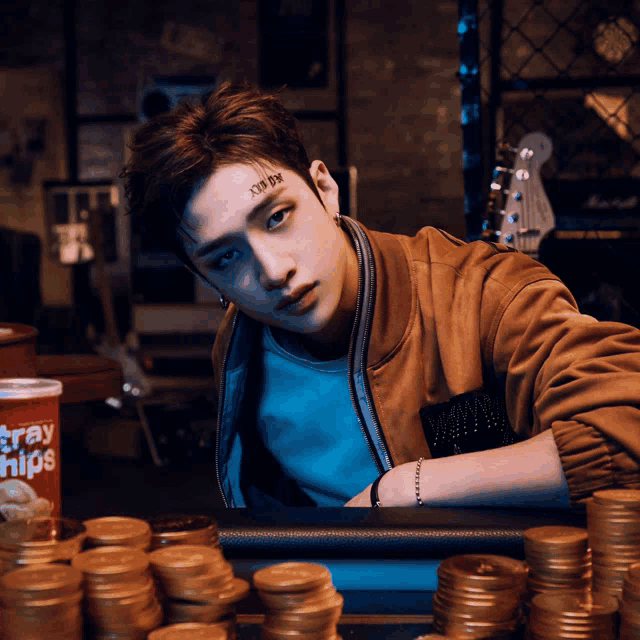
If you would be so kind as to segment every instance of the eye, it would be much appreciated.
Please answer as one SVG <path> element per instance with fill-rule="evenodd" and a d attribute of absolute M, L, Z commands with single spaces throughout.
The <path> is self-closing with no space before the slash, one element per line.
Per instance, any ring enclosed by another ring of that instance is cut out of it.
<path fill-rule="evenodd" d="M 216 270 L 224 270 L 234 258 L 234 254 L 238 252 L 234 249 L 231 249 L 219 257 L 214 260 L 210 263 L 210 267 Z"/>
<path fill-rule="evenodd" d="M 274 228 L 280 225 L 288 216 L 292 208 L 286 208 L 275 212 L 269 218 L 267 222 L 267 228 L 270 229 Z"/>

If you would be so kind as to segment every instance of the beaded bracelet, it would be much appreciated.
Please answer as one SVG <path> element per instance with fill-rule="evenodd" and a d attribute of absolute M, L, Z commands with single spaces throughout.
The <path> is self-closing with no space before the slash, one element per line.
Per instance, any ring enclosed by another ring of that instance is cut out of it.
<path fill-rule="evenodd" d="M 417 462 L 415 481 L 415 488 L 417 501 L 419 506 L 424 506 L 423 502 L 420 496 L 419 486 L 420 480 L 420 472 L 421 464 L 424 458 L 420 457 Z"/>

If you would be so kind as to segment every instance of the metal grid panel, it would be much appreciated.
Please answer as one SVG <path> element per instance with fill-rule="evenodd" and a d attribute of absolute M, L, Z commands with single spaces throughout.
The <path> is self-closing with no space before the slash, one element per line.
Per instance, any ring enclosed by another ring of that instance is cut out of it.
<path fill-rule="evenodd" d="M 553 158 L 543 167 L 542 177 L 560 179 L 582 179 L 625 177 L 640 177 L 640 0 L 526 0 L 478 0 L 479 61 L 481 81 L 481 99 L 485 107 L 488 124 L 488 158 L 491 165 L 495 164 L 494 145 L 503 140 L 515 146 L 522 136 L 531 131 L 544 131 L 554 142 Z"/>

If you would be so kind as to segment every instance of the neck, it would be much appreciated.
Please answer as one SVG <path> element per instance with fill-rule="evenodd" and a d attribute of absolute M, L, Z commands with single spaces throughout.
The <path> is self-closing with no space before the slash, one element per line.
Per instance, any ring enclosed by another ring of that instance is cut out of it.
<path fill-rule="evenodd" d="M 345 319 L 345 323 L 342 325 L 341 330 L 329 333 L 323 333 L 320 335 L 299 335 L 298 338 L 303 347 L 313 356 L 319 360 L 325 361 L 338 359 L 346 355 L 348 351 L 354 318 L 354 314 L 350 314 L 350 317 Z"/>

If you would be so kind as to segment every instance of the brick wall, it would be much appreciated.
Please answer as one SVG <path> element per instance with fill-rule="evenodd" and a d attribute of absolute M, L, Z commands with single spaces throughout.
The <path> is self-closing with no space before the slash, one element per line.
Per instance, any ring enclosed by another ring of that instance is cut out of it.
<path fill-rule="evenodd" d="M 464 236 L 463 187 L 461 166 L 460 95 L 456 74 L 458 66 L 457 4 L 454 0 L 377 2 L 349 0 L 347 12 L 348 157 L 359 173 L 359 218 L 370 227 L 385 231 L 412 234 L 425 224 L 437 225 L 459 236 Z M 77 5 L 78 74 L 78 110 L 80 114 L 135 113 L 138 93 L 156 75 L 185 74 L 217 74 L 233 80 L 257 82 L 259 41 L 256 0 L 166 0 L 154 3 L 87 0 Z M 0 13 L 6 37 L 0 44 L 0 68 L 24 69 L 43 66 L 60 75 L 64 70 L 62 20 L 62 1 L 33 0 L 28 6 L 15 2 L 4 3 Z M 126 125 L 110 124 L 80 127 L 81 179 L 116 178 L 125 156 Z M 330 167 L 335 165 L 335 127 L 330 123 L 304 122 L 301 127 L 312 158 L 323 158 Z M 212 36 L 207 50 L 182 51 L 163 44 L 163 32 L 172 21 L 190 29 L 203 29 Z M 290 108 L 333 108 L 336 103 L 331 90 L 287 90 L 282 98 Z M 127 221 L 121 217 L 119 239 L 121 260 L 114 270 L 126 271 L 128 246 Z M 20 107 L 18 102 L 5 95 L 0 110 L 6 116 Z"/>

